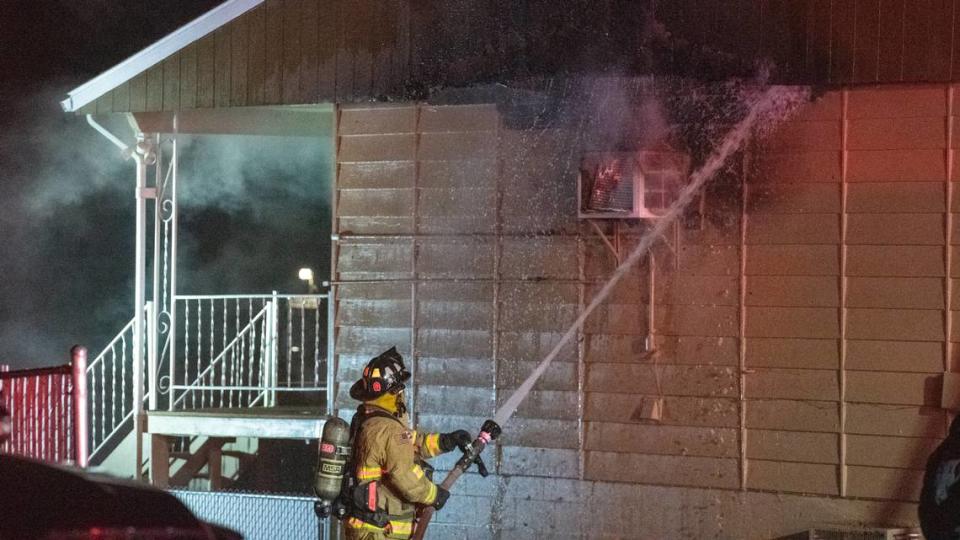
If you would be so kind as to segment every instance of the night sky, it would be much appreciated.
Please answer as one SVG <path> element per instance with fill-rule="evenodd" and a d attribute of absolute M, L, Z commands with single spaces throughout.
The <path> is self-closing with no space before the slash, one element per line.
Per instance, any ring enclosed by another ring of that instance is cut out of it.
<path fill-rule="evenodd" d="M 221 0 L 1 0 L 0 13 L 0 217 L 0 362 L 15 368 L 63 364 L 73 343 L 85 344 L 94 355 L 132 316 L 134 217 L 134 166 L 80 117 L 61 112 L 58 103 L 67 92 L 219 4 Z M 320 190 L 311 191 L 305 206 L 304 184 L 289 180 L 299 172 L 281 169 L 281 160 L 266 157 L 255 164 L 231 161 L 231 171 L 241 175 L 213 201 L 198 198 L 181 210 L 182 270 L 191 293 L 263 293 L 272 289 L 301 292 L 294 272 L 301 263 L 322 267 L 327 255 L 311 232 L 328 226 Z M 183 166 L 216 171 L 217 161 L 197 157 L 217 152 L 222 163 L 250 146 L 251 142 L 218 140 L 192 141 L 184 155 Z M 306 151 L 294 141 L 270 141 L 280 155 Z M 278 190 L 253 181 L 266 177 L 282 181 Z M 215 189 L 193 189 L 197 192 L 219 192 Z M 278 248 L 277 237 L 289 239 Z M 230 290 L 212 290 L 215 283 Z"/>

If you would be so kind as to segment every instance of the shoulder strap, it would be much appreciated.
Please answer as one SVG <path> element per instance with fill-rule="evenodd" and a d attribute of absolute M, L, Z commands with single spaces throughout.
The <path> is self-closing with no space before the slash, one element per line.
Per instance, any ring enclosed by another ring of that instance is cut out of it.
<path fill-rule="evenodd" d="M 369 408 L 361 404 L 358 409 L 351 422 L 350 431 L 350 440 L 352 445 L 363 424 L 368 420 L 375 417 L 388 418 L 393 420 L 403 425 L 400 419 L 392 414 L 377 408 Z"/>

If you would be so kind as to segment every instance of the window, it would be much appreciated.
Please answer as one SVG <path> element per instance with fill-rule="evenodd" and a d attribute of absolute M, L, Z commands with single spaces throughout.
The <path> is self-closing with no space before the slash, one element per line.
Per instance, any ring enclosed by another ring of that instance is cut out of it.
<path fill-rule="evenodd" d="M 579 185 L 579 214 L 581 218 L 655 218 L 663 215 L 677 198 L 686 178 L 690 160 L 687 156 L 664 145 L 631 152 L 593 152 L 584 154 L 580 164 Z"/>

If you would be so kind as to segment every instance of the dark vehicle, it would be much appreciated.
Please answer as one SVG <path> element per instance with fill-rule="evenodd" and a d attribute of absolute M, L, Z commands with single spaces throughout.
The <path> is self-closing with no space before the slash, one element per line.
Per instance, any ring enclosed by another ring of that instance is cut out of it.
<path fill-rule="evenodd" d="M 206 523 L 198 519 L 177 499 L 171 494 L 130 481 L 121 480 L 7 455 L 0 455 L 0 540 L 42 540 L 67 539 L 76 540 L 163 539 L 242 540 L 241 536 L 233 531 Z"/>

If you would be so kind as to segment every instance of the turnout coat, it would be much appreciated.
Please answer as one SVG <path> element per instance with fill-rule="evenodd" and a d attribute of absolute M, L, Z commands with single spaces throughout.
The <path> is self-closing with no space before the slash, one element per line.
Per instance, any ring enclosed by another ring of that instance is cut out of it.
<path fill-rule="evenodd" d="M 431 505 L 436 501 L 437 485 L 431 480 L 430 468 L 423 460 L 441 454 L 438 433 L 424 433 L 410 428 L 406 414 L 398 418 L 384 409 L 365 403 L 357 412 L 364 415 L 354 439 L 354 461 L 356 478 L 359 484 L 375 483 L 368 492 L 370 506 L 389 514 L 390 523 L 383 529 L 354 517 L 346 519 L 346 529 L 384 535 L 385 538 L 409 538 L 412 532 L 417 505 Z"/>

